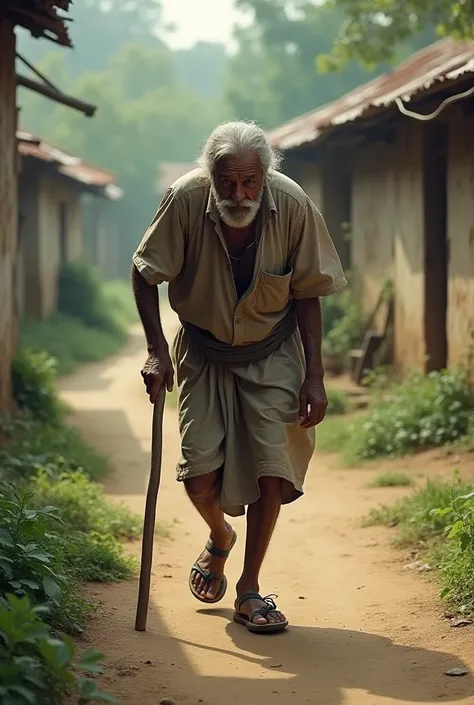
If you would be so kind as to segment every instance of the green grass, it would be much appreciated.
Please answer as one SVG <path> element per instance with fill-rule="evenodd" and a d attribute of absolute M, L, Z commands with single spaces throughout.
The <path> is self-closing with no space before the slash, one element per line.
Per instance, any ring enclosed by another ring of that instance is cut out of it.
<path fill-rule="evenodd" d="M 96 362 L 114 354 L 122 347 L 127 338 L 127 328 L 137 320 L 137 316 L 131 288 L 125 281 L 110 281 L 103 285 L 101 291 L 101 314 L 105 324 L 91 325 L 65 311 L 55 313 L 46 321 L 24 320 L 21 325 L 20 342 L 22 347 L 37 351 L 45 351 L 57 361 L 57 373 L 61 376 L 72 372 L 84 363 Z"/>
<path fill-rule="evenodd" d="M 413 480 L 406 473 L 394 471 L 387 471 L 377 475 L 367 487 L 374 488 L 403 487 L 413 485 Z"/>
<path fill-rule="evenodd" d="M 402 499 L 390 506 L 384 505 L 372 510 L 364 521 L 365 525 L 384 525 L 396 527 L 395 545 L 399 547 L 416 547 L 423 552 L 428 563 L 436 570 L 435 574 L 440 586 L 440 596 L 449 602 L 455 612 L 474 614 L 474 485 L 465 482 L 456 474 L 452 481 L 440 480 L 429 480 L 424 487 L 416 490 L 408 497 Z"/>
<path fill-rule="evenodd" d="M 349 397 L 344 391 L 336 387 L 332 387 L 326 387 L 326 391 L 328 402 L 327 415 L 342 415 L 348 412 L 349 406 Z"/>
<path fill-rule="evenodd" d="M 432 514 L 432 510 L 440 508 L 442 509 L 450 506 L 454 498 L 471 491 L 472 486 L 456 477 L 455 481 L 448 481 L 439 479 L 428 480 L 422 488 L 416 490 L 409 496 L 401 499 L 391 505 L 383 505 L 372 510 L 364 521 L 365 525 L 384 525 L 397 527 L 396 544 L 401 547 L 406 547 L 423 544 L 436 537 L 440 536 L 447 525 L 448 521 L 446 517 L 439 517 Z"/>
<path fill-rule="evenodd" d="M 24 320 L 21 325 L 20 338 L 20 344 L 24 347 L 37 351 L 41 350 L 45 351 L 57 361 L 57 371 L 60 376 L 74 372 L 81 364 L 100 361 L 109 356 L 115 354 L 126 341 L 126 334 L 124 330 L 106 331 L 88 327 L 79 320 L 63 314 L 56 313 L 45 321 Z"/>

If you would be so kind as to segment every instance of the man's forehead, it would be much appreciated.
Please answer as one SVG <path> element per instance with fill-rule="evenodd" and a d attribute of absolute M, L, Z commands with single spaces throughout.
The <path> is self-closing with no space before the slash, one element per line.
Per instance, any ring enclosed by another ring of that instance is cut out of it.
<path fill-rule="evenodd" d="M 259 158 L 255 153 L 252 152 L 243 156 L 227 156 L 217 161 L 216 168 L 217 173 L 244 173 L 255 174 L 262 170 Z"/>

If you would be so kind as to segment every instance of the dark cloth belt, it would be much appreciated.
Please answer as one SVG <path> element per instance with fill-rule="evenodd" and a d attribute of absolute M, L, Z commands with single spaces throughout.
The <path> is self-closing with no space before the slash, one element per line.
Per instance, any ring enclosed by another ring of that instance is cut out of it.
<path fill-rule="evenodd" d="M 267 337 L 261 341 L 244 345 L 235 346 L 219 341 L 208 332 L 185 321 L 180 321 L 192 344 L 210 361 L 221 364 L 238 365 L 246 365 L 258 362 L 276 351 L 294 332 L 297 326 L 296 307 L 292 304 L 287 314 L 275 326 Z"/>

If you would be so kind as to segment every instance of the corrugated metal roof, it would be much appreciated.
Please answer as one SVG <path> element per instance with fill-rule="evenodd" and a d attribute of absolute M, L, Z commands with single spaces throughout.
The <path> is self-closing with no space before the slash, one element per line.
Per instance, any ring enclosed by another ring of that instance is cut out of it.
<path fill-rule="evenodd" d="M 474 42 L 466 43 L 456 42 L 450 39 L 446 39 L 432 45 L 417 53 L 393 70 L 357 88 L 339 99 L 316 110 L 294 119 L 269 133 L 271 144 L 284 151 L 315 141 L 326 130 L 359 119 L 370 110 L 384 109 L 394 103 L 396 97 L 407 100 L 437 83 L 456 79 L 464 73 L 474 73 Z"/>
<path fill-rule="evenodd" d="M 43 141 L 38 137 L 26 131 L 17 130 L 18 150 L 21 155 L 54 165 L 59 173 L 70 178 L 86 187 L 90 187 L 101 192 L 106 197 L 112 200 L 117 200 L 122 197 L 123 192 L 115 183 L 115 177 L 113 173 L 90 164 L 78 157 L 55 147 Z"/>
<path fill-rule="evenodd" d="M 1 0 L 0 9 L 0 20 L 4 17 L 8 18 L 15 24 L 22 26 L 31 32 L 34 37 L 44 37 L 64 46 L 72 47 L 66 24 L 67 18 L 62 15 L 58 14 L 58 10 L 67 12 L 72 0 Z"/>

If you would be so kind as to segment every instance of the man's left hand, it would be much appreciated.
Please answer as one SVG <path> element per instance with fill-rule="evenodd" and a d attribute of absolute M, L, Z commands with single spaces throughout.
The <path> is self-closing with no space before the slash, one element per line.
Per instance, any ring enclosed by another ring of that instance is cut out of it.
<path fill-rule="evenodd" d="M 325 416 L 328 403 L 322 375 L 315 377 L 310 377 L 306 378 L 301 388 L 300 395 L 299 424 L 302 428 L 307 429 L 311 428 L 321 423 Z"/>

